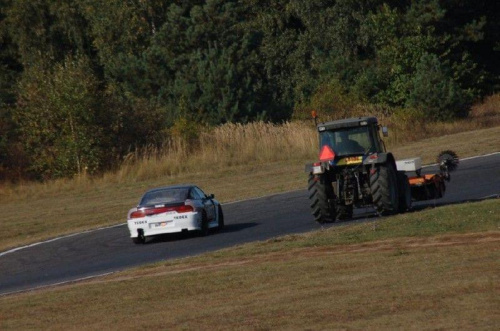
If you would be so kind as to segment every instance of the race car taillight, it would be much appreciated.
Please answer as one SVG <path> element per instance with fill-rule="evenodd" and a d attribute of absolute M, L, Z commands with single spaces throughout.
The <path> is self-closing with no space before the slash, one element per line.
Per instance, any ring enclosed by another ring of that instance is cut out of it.
<path fill-rule="evenodd" d="M 141 218 L 146 216 L 145 212 L 143 211 L 145 210 L 139 210 L 134 212 L 133 211 L 130 215 L 131 220 L 132 219 L 137 218 Z"/>
<path fill-rule="evenodd" d="M 180 205 L 182 206 L 174 207 L 173 207 L 175 211 L 179 212 L 177 213 L 193 212 L 194 210 L 194 208 L 192 206 L 188 205 Z"/>
<path fill-rule="evenodd" d="M 178 213 L 194 212 L 194 208 L 192 206 L 188 205 L 179 205 L 181 206 L 165 207 L 159 207 L 155 208 L 138 210 L 130 214 L 130 219 L 137 218 L 141 218 L 147 216 L 169 212 L 174 211 Z"/>

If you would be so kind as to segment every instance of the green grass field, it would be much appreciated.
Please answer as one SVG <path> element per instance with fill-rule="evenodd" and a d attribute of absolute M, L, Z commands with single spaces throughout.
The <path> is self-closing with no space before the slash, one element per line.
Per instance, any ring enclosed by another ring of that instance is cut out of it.
<path fill-rule="evenodd" d="M 197 330 L 267 330 L 271 329 L 330 330 L 496 330 L 500 325 L 500 201 L 495 199 L 480 202 L 439 207 L 353 225 L 340 226 L 304 234 L 284 236 L 263 242 L 256 242 L 190 258 L 163 262 L 94 279 L 22 294 L 0 297 L 0 330 L 44 329 L 57 330 L 101 329 L 118 330 L 154 329 Z"/>

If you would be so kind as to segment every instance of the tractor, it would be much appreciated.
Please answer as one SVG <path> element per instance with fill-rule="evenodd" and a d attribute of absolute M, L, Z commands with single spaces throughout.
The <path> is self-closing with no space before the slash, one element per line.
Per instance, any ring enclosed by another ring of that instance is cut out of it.
<path fill-rule="evenodd" d="M 320 223 L 333 222 L 352 218 L 354 208 L 373 207 L 378 215 L 388 215 L 408 211 L 412 206 L 412 202 L 443 197 L 445 190 L 445 181 L 450 181 L 450 171 L 455 169 L 458 164 L 458 158 L 454 152 L 446 151 L 439 154 L 438 159 L 440 170 L 439 174 L 421 175 L 421 158 L 416 158 L 396 161 L 392 153 L 386 151 L 385 145 L 379 134 L 380 129 L 384 136 L 388 135 L 387 127 L 381 127 L 376 117 L 361 117 L 321 123 L 317 124 L 317 117 L 313 114 L 319 136 L 319 162 L 306 165 L 306 170 L 309 174 L 308 190 L 312 213 L 316 221 Z"/>

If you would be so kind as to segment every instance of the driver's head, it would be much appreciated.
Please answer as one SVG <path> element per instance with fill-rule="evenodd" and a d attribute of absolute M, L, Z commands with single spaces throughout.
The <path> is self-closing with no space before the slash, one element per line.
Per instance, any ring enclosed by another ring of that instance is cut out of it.
<path fill-rule="evenodd" d="M 347 141 L 349 139 L 348 134 L 348 132 L 346 131 L 339 131 L 339 137 L 341 141 Z"/>

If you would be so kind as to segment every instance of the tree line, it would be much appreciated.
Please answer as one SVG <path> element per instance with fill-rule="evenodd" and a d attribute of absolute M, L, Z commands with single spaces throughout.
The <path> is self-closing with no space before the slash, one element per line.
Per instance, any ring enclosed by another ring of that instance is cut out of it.
<path fill-rule="evenodd" d="M 160 144 L 172 134 L 171 127 L 201 123 L 205 125 L 262 120 L 277 122 L 301 117 L 303 112 L 318 104 L 330 113 L 342 112 L 351 105 L 375 105 L 390 113 L 411 109 L 431 120 L 445 120 L 467 116 L 471 103 L 500 89 L 500 67 L 498 63 L 500 48 L 500 3 L 487 0 L 307 0 L 1 0 L 0 6 L 0 178 L 28 178 L 41 180 L 72 176 L 79 173 L 98 173 L 118 166 L 127 153 L 142 146 Z"/>

